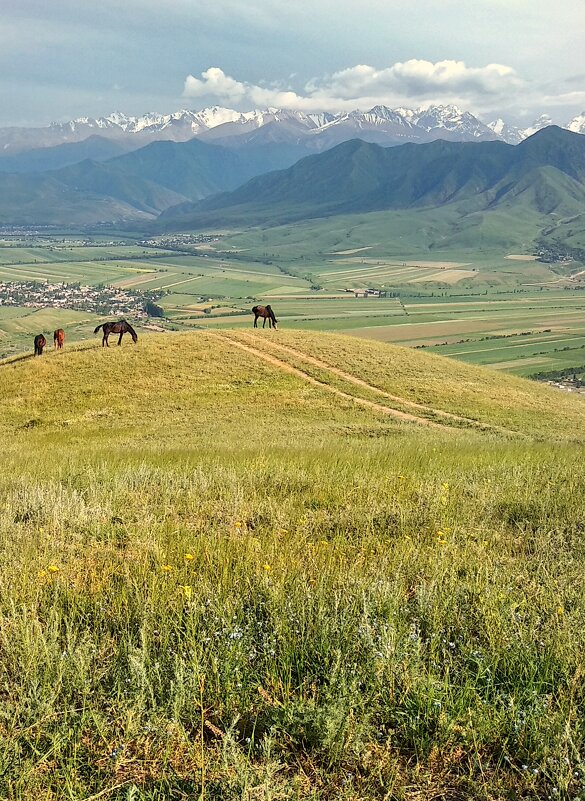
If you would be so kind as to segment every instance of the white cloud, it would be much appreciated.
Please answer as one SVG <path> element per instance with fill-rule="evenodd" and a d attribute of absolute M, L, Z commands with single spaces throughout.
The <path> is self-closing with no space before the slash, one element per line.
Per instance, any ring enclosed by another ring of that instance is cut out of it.
<path fill-rule="evenodd" d="M 492 107 L 505 99 L 507 103 L 525 84 L 511 67 L 500 64 L 489 64 L 483 67 L 469 67 L 462 61 L 445 60 L 434 63 L 429 61 L 413 59 L 382 69 L 362 64 L 336 72 L 331 75 L 312 79 L 298 92 L 283 86 L 263 86 L 235 79 L 218 67 L 212 67 L 202 73 L 199 78 L 190 75 L 186 78 L 183 95 L 188 98 L 208 98 L 241 106 L 245 105 L 285 107 L 305 111 L 329 110 L 334 111 L 350 110 L 357 107 L 364 108 L 377 104 L 398 105 L 412 103 L 419 105 L 433 103 L 465 103 L 469 108 L 477 110 Z"/>

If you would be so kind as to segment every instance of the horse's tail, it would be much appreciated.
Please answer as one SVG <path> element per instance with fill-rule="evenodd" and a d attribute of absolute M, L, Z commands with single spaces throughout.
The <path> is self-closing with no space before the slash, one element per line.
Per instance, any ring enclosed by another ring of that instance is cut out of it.
<path fill-rule="evenodd" d="M 104 324 L 103 323 L 99 325 L 94 329 L 94 334 L 95 334 L 102 328 Z"/>
<path fill-rule="evenodd" d="M 267 305 L 265 309 L 269 312 L 270 318 L 275 325 L 276 325 L 278 321 L 277 320 L 272 309 L 270 305 Z"/>

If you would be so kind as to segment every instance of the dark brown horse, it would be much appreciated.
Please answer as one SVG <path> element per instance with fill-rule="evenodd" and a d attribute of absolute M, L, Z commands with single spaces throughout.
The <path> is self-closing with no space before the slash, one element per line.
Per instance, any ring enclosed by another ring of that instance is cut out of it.
<path fill-rule="evenodd" d="M 56 329 L 54 332 L 54 345 L 55 349 L 62 349 L 64 344 L 65 337 L 65 333 L 63 329 Z"/>
<path fill-rule="evenodd" d="M 130 333 L 132 337 L 133 342 L 136 343 L 138 339 L 136 332 L 126 320 L 122 320 L 115 322 L 108 322 L 98 325 L 94 330 L 94 334 L 98 332 L 102 327 L 103 331 L 102 346 L 106 346 L 109 347 L 108 338 L 111 333 L 119 333 L 118 346 L 121 345 L 122 338 L 124 333 Z"/>
<path fill-rule="evenodd" d="M 37 334 L 34 339 L 34 356 L 42 356 L 44 347 L 46 346 L 46 339 L 43 334 Z"/>
<path fill-rule="evenodd" d="M 255 316 L 254 323 L 254 327 L 257 328 L 257 321 L 259 317 L 263 317 L 263 329 L 267 319 L 269 323 L 269 328 L 272 327 L 277 328 L 277 321 L 270 305 L 264 306 L 257 305 L 252 308 L 252 312 Z"/>

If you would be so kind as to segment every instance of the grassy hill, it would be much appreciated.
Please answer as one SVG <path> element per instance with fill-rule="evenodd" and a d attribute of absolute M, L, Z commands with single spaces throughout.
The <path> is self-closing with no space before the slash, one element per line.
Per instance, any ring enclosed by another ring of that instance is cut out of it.
<path fill-rule="evenodd" d="M 0 364 L 0 424 L 4 455 L 0 481 L 0 676 L 0 795 L 9 798 L 271 798 L 576 798 L 583 790 L 582 684 L 585 475 L 581 457 L 585 412 L 583 401 L 535 384 L 409 350 L 324 333 L 227 331 L 141 337 L 137 346 L 105 349 L 89 345 Z"/>

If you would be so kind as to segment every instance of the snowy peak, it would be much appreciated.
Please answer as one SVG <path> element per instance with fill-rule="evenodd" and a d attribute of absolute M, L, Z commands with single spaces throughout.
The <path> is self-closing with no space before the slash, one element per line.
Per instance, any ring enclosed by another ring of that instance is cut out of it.
<path fill-rule="evenodd" d="M 278 143 L 304 148 L 308 151 L 323 150 L 348 139 L 357 138 L 387 146 L 408 142 L 425 142 L 440 138 L 455 141 L 499 140 L 515 145 L 553 122 L 545 113 L 527 128 L 516 127 L 499 118 L 486 125 L 474 115 L 454 105 L 434 105 L 417 109 L 403 107 L 393 108 L 379 104 L 366 111 L 358 109 L 341 112 L 307 112 L 283 108 L 271 108 L 240 111 L 219 106 L 213 106 L 198 110 L 181 109 L 169 114 L 153 112 L 134 117 L 118 110 L 99 118 L 81 117 L 65 122 L 56 122 L 44 128 L 18 128 L 0 129 L 0 152 L 16 153 L 40 147 L 48 147 L 81 141 L 95 135 L 120 141 L 132 149 L 157 140 L 185 141 L 195 137 L 232 147 Z M 573 132 L 585 134 L 585 111 L 562 126 Z"/>
<path fill-rule="evenodd" d="M 566 128 L 571 131 L 575 133 L 585 134 L 585 111 L 580 114 L 576 116 L 567 124 Z"/>
<path fill-rule="evenodd" d="M 427 132 L 435 134 L 440 132 L 461 135 L 471 139 L 491 139 L 496 138 L 495 132 L 470 113 L 463 111 L 455 105 L 442 106 L 438 105 L 419 110 L 413 116 L 413 121 Z"/>

